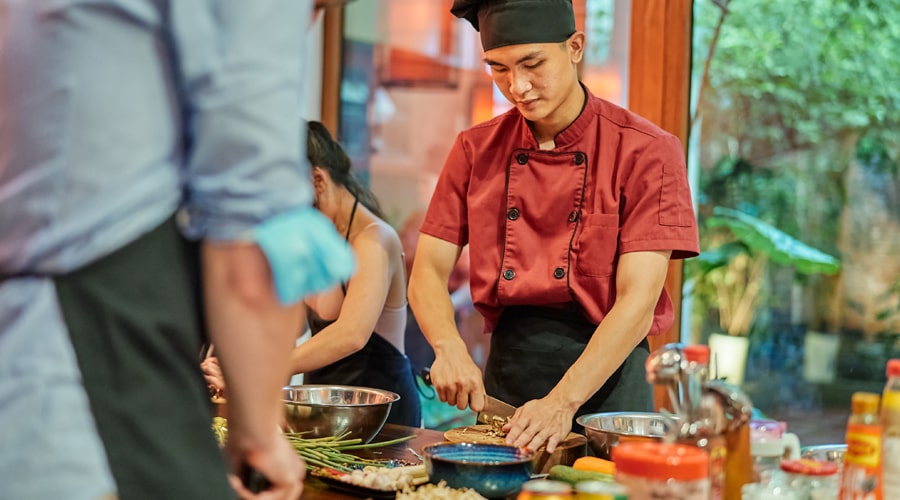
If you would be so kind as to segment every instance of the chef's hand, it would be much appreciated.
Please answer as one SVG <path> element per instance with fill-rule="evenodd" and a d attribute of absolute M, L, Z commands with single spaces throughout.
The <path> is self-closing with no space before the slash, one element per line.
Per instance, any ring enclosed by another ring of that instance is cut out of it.
<path fill-rule="evenodd" d="M 558 444 L 566 438 L 571 430 L 571 425 L 576 409 L 570 407 L 570 401 L 557 401 L 552 393 L 543 398 L 529 401 L 519 407 L 514 415 L 502 429 L 507 433 L 506 443 L 518 447 L 526 447 L 535 451 L 546 444 L 546 451 L 551 454 Z"/>
<path fill-rule="evenodd" d="M 470 407 L 473 411 L 478 412 L 484 409 L 485 401 L 485 391 L 481 371 L 469 355 L 466 346 L 461 340 L 458 345 L 447 346 L 435 351 L 436 356 L 430 372 L 431 380 L 440 400 L 456 407 L 461 410 Z"/>
<path fill-rule="evenodd" d="M 228 479 L 231 485 L 241 499 L 266 500 L 296 500 L 301 496 L 305 474 L 305 463 L 277 428 L 273 428 L 273 433 L 264 445 L 248 451 L 240 451 L 229 446 L 228 451 L 233 470 Z M 266 480 L 265 489 L 255 492 L 250 489 L 251 484 L 243 484 L 248 466 L 253 469 Z M 229 436 L 229 444 L 233 439 L 238 440 L 240 436 L 233 436 L 230 429 Z"/>
<path fill-rule="evenodd" d="M 211 391 L 215 391 L 217 393 L 224 391 L 225 386 L 224 377 L 220 366 L 216 357 L 211 356 L 204 359 L 201 363 L 201 369 L 205 379 Z"/>

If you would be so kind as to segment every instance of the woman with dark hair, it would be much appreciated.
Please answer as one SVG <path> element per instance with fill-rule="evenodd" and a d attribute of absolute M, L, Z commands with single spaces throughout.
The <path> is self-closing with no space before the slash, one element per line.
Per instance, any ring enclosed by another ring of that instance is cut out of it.
<path fill-rule="evenodd" d="M 350 280 L 328 291 L 305 299 L 312 337 L 295 348 L 290 357 L 291 373 L 304 373 L 304 383 L 365 386 L 393 391 L 402 398 L 392 406 L 387 422 L 418 427 L 421 423 L 421 409 L 413 373 L 404 349 L 407 309 L 405 265 L 401 242 L 395 230 L 383 220 L 375 196 L 354 178 L 349 157 L 320 122 L 309 121 L 307 133 L 307 154 L 311 164 L 315 207 L 333 222 L 337 230 L 349 242 L 357 260 L 357 270 Z M 212 357 L 202 364 L 208 382 L 216 389 L 222 386 L 216 361 Z"/>
<path fill-rule="evenodd" d="M 389 390 L 399 394 L 402 398 L 392 406 L 388 422 L 414 426 L 421 425 L 421 411 L 414 376 L 404 349 L 407 304 L 405 267 L 401 242 L 395 230 L 383 220 L 376 197 L 354 178 L 348 156 L 321 122 L 309 121 L 307 135 L 307 153 L 311 164 L 316 208 L 333 221 L 337 229 L 350 244 L 357 258 L 357 270 L 351 280 L 328 292 L 309 297 L 306 302 L 312 337 L 294 349 L 291 358 L 291 366 L 295 373 L 304 373 L 304 383 L 359 385 Z"/>

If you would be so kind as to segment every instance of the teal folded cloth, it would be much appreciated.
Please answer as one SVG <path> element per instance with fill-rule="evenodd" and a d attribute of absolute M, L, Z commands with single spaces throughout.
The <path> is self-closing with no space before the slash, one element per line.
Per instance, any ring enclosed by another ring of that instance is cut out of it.
<path fill-rule="evenodd" d="M 287 305 L 294 304 L 308 295 L 323 291 L 350 278 L 355 270 L 356 264 L 354 254 L 346 241 L 336 231 L 333 223 L 313 207 L 305 207 L 270 218 L 254 227 L 253 238 L 266 255 L 271 268 L 278 298 L 281 303 Z"/>

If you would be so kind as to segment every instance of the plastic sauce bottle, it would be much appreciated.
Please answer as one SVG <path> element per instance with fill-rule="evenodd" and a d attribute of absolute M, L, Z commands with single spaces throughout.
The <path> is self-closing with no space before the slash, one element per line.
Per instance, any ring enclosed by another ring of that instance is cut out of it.
<path fill-rule="evenodd" d="M 880 500 L 884 498 L 882 494 L 882 429 L 879 413 L 880 395 L 871 393 L 857 392 L 852 395 L 852 413 L 849 419 L 846 434 L 847 451 L 844 456 L 844 465 L 841 479 L 840 500 Z"/>
<path fill-rule="evenodd" d="M 883 429 L 883 493 L 885 499 L 900 499 L 900 359 L 892 359 L 888 361 L 886 370 L 887 380 L 882 397 L 881 416 L 881 422 Z"/>

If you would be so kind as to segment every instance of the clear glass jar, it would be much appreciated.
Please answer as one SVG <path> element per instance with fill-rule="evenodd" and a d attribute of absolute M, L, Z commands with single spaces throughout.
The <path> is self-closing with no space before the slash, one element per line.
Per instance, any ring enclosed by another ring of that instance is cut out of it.
<path fill-rule="evenodd" d="M 691 446 L 653 442 L 625 442 L 617 445 L 612 451 L 612 458 L 616 465 L 616 481 L 627 487 L 630 500 L 645 500 L 665 498 L 684 500 L 707 500 L 710 494 L 709 465 L 709 456 L 706 451 Z"/>
<path fill-rule="evenodd" d="M 742 500 L 801 500 L 802 497 L 798 494 L 794 488 L 786 484 L 780 484 L 777 481 L 764 484 L 758 483 L 749 483 L 742 486 Z"/>
<path fill-rule="evenodd" d="M 750 452 L 753 459 L 754 482 L 767 483 L 774 472 L 780 470 L 780 465 L 783 459 L 800 459 L 800 447 L 799 440 L 796 434 L 786 432 L 787 423 L 769 420 L 753 420 L 750 424 Z"/>
<path fill-rule="evenodd" d="M 785 482 L 791 485 L 798 493 L 801 500 L 837 500 L 840 486 L 839 482 L 838 466 L 831 462 L 806 459 L 784 460 L 781 464 L 781 469 L 786 476 Z"/>

